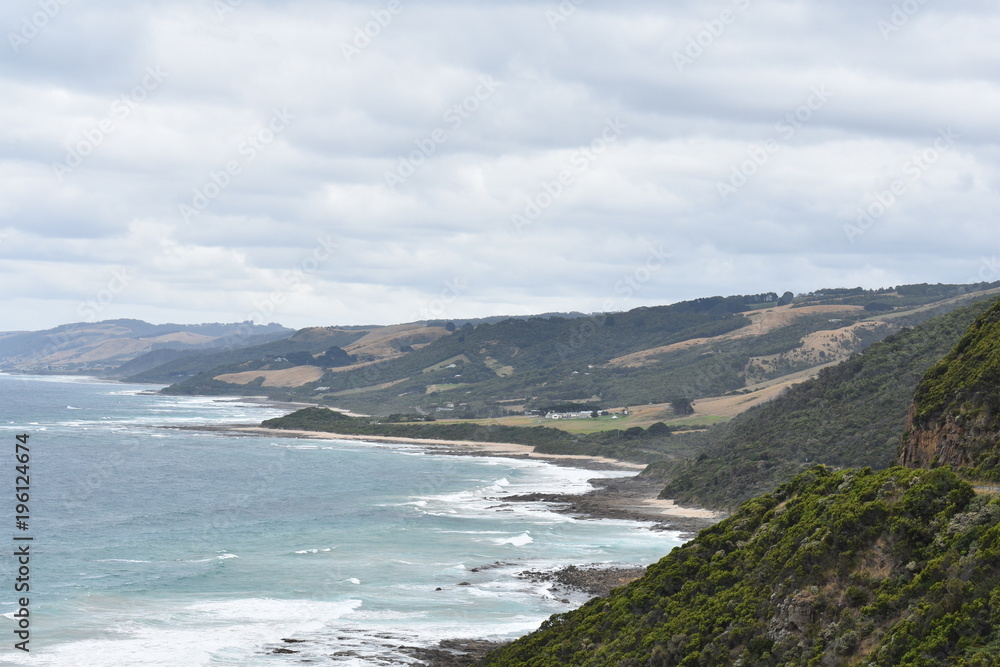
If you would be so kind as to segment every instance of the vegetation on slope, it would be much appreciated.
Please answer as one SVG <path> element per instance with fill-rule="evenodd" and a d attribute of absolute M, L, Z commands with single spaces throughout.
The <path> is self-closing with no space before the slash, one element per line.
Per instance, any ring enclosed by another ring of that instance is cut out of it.
<path fill-rule="evenodd" d="M 332 410 L 317 407 L 303 409 L 283 417 L 266 420 L 261 425 L 267 428 L 318 431 L 339 434 L 418 438 L 451 441 L 495 442 L 532 445 L 539 453 L 601 456 L 645 463 L 676 455 L 678 451 L 688 455 L 682 438 L 671 438 L 671 429 L 662 423 L 653 424 L 647 430 L 639 427 L 588 434 L 573 434 L 562 430 L 544 427 L 520 427 L 471 423 L 399 422 L 397 416 L 391 421 L 352 417 Z"/>
<path fill-rule="evenodd" d="M 288 361 L 276 363 L 276 359 L 294 359 L 298 355 L 305 355 L 304 359 L 313 360 L 313 355 L 324 352 L 332 346 L 345 346 L 364 336 L 364 331 L 314 328 L 301 330 L 290 336 L 260 344 L 217 352 L 181 357 L 155 367 L 147 369 L 126 378 L 127 382 L 175 382 L 179 379 L 195 376 L 205 381 L 204 395 L 233 393 L 233 389 L 240 389 L 239 385 L 228 385 L 210 380 L 213 375 L 238 370 L 256 370 L 264 365 L 276 369 L 291 367 L 296 363 Z M 173 385 L 163 393 L 188 393 L 183 391 L 174 391 Z M 141 357 L 135 361 L 143 361 Z"/>
<path fill-rule="evenodd" d="M 671 305 L 578 317 L 544 317 L 512 318 L 480 324 L 428 323 L 425 331 L 442 333 L 411 344 L 388 337 L 376 356 L 362 354 L 361 343 L 332 342 L 354 356 L 354 362 L 334 367 L 316 355 L 321 349 L 280 350 L 280 345 L 253 356 L 203 356 L 198 359 L 180 360 L 131 379 L 138 381 L 180 380 L 167 391 L 180 394 L 245 394 L 248 386 L 231 381 L 249 371 L 273 369 L 275 353 L 311 352 L 313 359 L 296 357 L 301 364 L 319 367 L 324 373 L 294 387 L 273 387 L 266 379 L 249 387 L 257 395 L 349 408 L 357 412 L 381 414 L 414 411 L 446 411 L 459 418 L 494 417 L 555 402 L 596 402 L 605 407 L 668 402 L 675 398 L 701 398 L 743 390 L 746 386 L 848 357 L 901 328 L 931 317 L 935 303 L 954 308 L 951 299 L 996 285 L 974 285 L 913 285 L 879 290 L 833 289 L 809 295 L 777 297 L 777 293 L 698 299 Z M 344 332 L 359 336 L 370 328 L 345 328 Z M 420 325 L 404 325 L 417 338 Z M 641 358 L 622 362 L 632 354 Z"/>
<path fill-rule="evenodd" d="M 559 317 L 504 320 L 494 324 L 468 325 L 426 346 L 407 351 L 394 358 L 363 366 L 329 370 L 318 380 L 291 391 L 267 393 L 273 397 L 292 398 L 342 406 L 365 412 L 399 412 L 451 402 L 496 406 L 497 401 L 523 399 L 544 402 L 587 399 L 602 391 L 586 374 L 596 372 L 588 368 L 620 354 L 699 337 L 717 336 L 748 325 L 748 320 L 737 313 L 749 304 L 777 298 L 774 294 L 733 297 L 713 297 L 667 306 L 635 309 L 626 313 L 569 319 Z M 253 369 L 231 365 L 216 367 L 172 386 L 169 393 L 206 394 L 239 392 L 240 388 L 213 380 L 220 374 Z"/>
<path fill-rule="evenodd" d="M 767 495 L 744 503 L 737 513 L 651 566 L 644 577 L 576 610 L 551 617 L 542 628 L 489 655 L 483 664 L 491 667 L 550 666 L 684 666 L 869 665 L 876 667 L 895 665 L 977 667 L 997 664 L 1000 654 L 1000 501 L 976 496 L 971 487 L 946 468 L 929 471 L 894 468 L 875 473 L 868 469 L 833 472 L 818 465 Z"/>
<path fill-rule="evenodd" d="M 947 464 L 957 467 L 963 474 L 975 479 L 1000 480 L 1000 347 L 1000 301 L 971 325 L 968 331 L 949 354 L 929 370 L 917 387 L 900 452 L 901 460 L 910 465 L 930 466 Z"/>
<path fill-rule="evenodd" d="M 685 436 L 694 439 L 690 447 L 701 452 L 696 460 L 684 463 L 668 462 L 652 465 L 646 474 L 662 476 L 670 480 L 661 496 L 681 502 L 728 509 L 791 478 L 798 472 L 819 462 L 838 467 L 888 467 L 895 459 L 906 415 L 915 389 L 926 371 L 950 350 L 976 319 L 990 304 L 983 300 L 894 335 L 849 361 L 825 369 L 814 379 L 795 386 L 780 396 L 704 433 Z"/>
<path fill-rule="evenodd" d="M 917 388 L 914 399 L 915 425 L 924 426 L 948 412 L 960 411 L 967 404 L 988 409 L 994 415 L 1000 415 L 1000 394 L 996 391 L 1000 384 L 1000 301 L 971 325 L 967 333 L 947 356 L 930 369 Z M 992 426 L 1000 426 L 995 421 Z"/>

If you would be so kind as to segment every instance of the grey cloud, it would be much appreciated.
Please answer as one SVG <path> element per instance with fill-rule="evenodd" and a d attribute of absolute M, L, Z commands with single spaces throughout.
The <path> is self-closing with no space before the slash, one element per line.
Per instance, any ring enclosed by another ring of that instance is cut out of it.
<path fill-rule="evenodd" d="M 989 30 L 999 22 L 994 3 L 928 4 L 885 38 L 877 24 L 893 12 L 893 3 L 755 1 L 748 3 L 585 3 L 563 21 L 549 22 L 558 2 L 483 4 L 401 1 L 402 11 L 374 30 L 370 28 L 385 3 L 246 1 L 219 18 L 210 3 L 163 1 L 122 6 L 111 2 L 69 3 L 23 49 L 0 49 L 0 89 L 10 101 L 0 113 L 0 230 L 13 230 L 0 244 L 0 257 L 19 259 L 21 269 L 60 279 L 7 282 L 6 300 L 33 304 L 49 326 L 72 319 L 74 299 L 88 299 L 88 284 L 68 278 L 79 271 L 95 280 L 118 264 L 143 271 L 107 314 L 172 320 L 243 319 L 258 298 L 288 288 L 286 274 L 311 256 L 320 238 L 336 238 L 339 252 L 311 269 L 274 319 L 291 326 L 409 319 L 457 278 L 468 286 L 448 306 L 450 317 L 566 310 L 601 310 L 610 299 L 616 309 L 719 294 L 857 284 L 873 287 L 910 281 L 966 281 L 994 254 L 998 185 L 996 65 L 1000 51 Z M 962 138 L 854 240 L 843 229 L 948 125 Z M 51 168 L 107 119 L 112 104 L 139 84 L 150 65 L 170 73 L 72 172 L 55 179 Z M 615 286 L 645 261 L 649 243 L 665 245 L 671 259 L 632 293 Z M 736 17 L 720 35 L 701 36 L 705 51 L 679 72 L 674 57 L 728 7 Z M 611 118 L 629 126 L 603 151 L 580 160 Z M 0 23 L 13 31 L 38 3 L 13 1 L 0 10 Z M 778 125 L 825 85 L 833 95 L 792 125 Z M 296 117 L 272 138 L 264 131 L 276 108 Z M 366 27 L 377 32 L 349 61 L 342 51 Z M 725 198 L 718 192 L 735 170 L 753 171 Z M 777 146 L 761 164 L 747 164 L 769 138 Z M 533 211 L 539 212 L 520 232 L 511 217 Z M 484 78 L 501 84 L 486 96 L 475 97 Z M 392 188 L 386 174 L 413 171 Z M 251 152 L 246 141 L 269 139 Z M 564 171 L 570 183 L 554 186 Z"/>

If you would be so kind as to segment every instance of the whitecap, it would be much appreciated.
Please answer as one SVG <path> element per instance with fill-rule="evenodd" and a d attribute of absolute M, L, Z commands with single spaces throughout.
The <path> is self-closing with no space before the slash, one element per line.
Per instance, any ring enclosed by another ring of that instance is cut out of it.
<path fill-rule="evenodd" d="M 175 559 L 181 562 L 202 563 L 225 560 L 238 558 L 238 555 L 226 553 L 221 555 L 208 558 L 191 560 L 179 559 Z"/>
<path fill-rule="evenodd" d="M 497 544 L 501 545 L 524 546 L 533 542 L 533 538 L 526 532 L 514 537 L 494 539 L 492 541 Z"/>

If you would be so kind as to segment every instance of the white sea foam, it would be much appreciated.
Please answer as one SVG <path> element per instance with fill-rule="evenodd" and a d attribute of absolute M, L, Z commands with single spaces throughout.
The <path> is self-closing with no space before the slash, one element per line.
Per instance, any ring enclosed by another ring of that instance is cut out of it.
<path fill-rule="evenodd" d="M 270 654 L 279 646 L 301 651 L 294 659 L 328 663 L 332 654 L 356 650 L 358 665 L 413 663 L 398 648 L 403 645 L 431 646 L 441 639 L 459 637 L 510 638 L 531 630 L 551 614 L 568 610 L 583 599 L 553 592 L 550 584 L 516 576 L 525 570 L 550 571 L 572 564 L 628 559 L 638 552 L 650 563 L 672 547 L 667 534 L 638 530 L 636 522 L 576 521 L 544 503 L 505 500 L 521 493 L 584 493 L 592 488 L 587 479 L 632 474 L 560 468 L 535 460 L 447 456 L 415 445 L 282 439 L 280 443 L 255 436 L 236 438 L 220 433 L 149 429 L 158 424 L 219 423 L 251 411 L 206 399 L 149 396 L 106 397 L 105 387 L 76 395 L 61 388 L 55 412 L 30 414 L 63 439 L 47 436 L 62 457 L 66 485 L 80 476 L 73 463 L 98 448 L 141 442 L 143 455 L 122 459 L 122 495 L 94 494 L 80 513 L 57 517 L 67 545 L 65 576 L 55 577 L 48 588 L 59 597 L 45 648 L 24 665 L 165 665 L 266 667 L 288 657 Z M 402 481 L 369 487 L 351 465 L 316 466 L 315 456 L 333 459 L 335 454 L 357 458 L 361 470 L 375 468 Z M 123 545 L 142 545 L 141 555 L 156 553 L 154 564 L 115 561 L 96 564 L 87 558 L 134 553 Z M 212 541 L 193 552 L 187 533 Z M 92 415 L 108 418 L 62 423 L 62 417 Z M 110 528 L 97 538 L 88 537 L 95 522 Z M 88 406 L 80 415 L 63 410 L 66 404 Z M 291 451 L 318 446 L 330 455 Z M 284 645 L 285 637 L 308 640 L 304 644 Z M 150 443 L 150 432 L 167 439 Z"/>
<path fill-rule="evenodd" d="M 516 536 L 508 538 L 500 538 L 492 540 L 497 544 L 517 546 L 520 547 L 534 542 L 534 539 L 526 532 Z"/>
<path fill-rule="evenodd" d="M 225 553 L 220 555 L 208 558 L 188 560 L 182 559 L 176 559 L 181 562 L 199 563 L 203 563 L 217 561 L 222 561 L 226 560 L 239 558 L 236 554 Z"/>
<path fill-rule="evenodd" d="M 106 630 L 114 637 L 70 642 L 48 647 L 41 652 L 31 654 L 31 660 L 19 664 L 85 667 L 108 667 L 112 665 L 136 665 L 164 667 L 196 667 L 212 665 L 237 665 L 258 664 L 268 650 L 284 645 L 280 639 L 302 633 L 322 632 L 337 620 L 349 615 L 361 606 L 362 601 L 321 602 L 251 598 L 247 599 L 202 602 L 176 610 L 164 611 L 110 626 Z"/>

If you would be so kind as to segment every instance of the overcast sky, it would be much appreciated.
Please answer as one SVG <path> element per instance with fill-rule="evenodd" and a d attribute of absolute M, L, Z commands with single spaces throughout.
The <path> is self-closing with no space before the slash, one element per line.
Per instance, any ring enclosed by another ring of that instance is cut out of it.
<path fill-rule="evenodd" d="M 257 320 L 295 327 L 564 311 L 611 311 L 713 295 L 909 283 L 1000 280 L 1000 149 L 1000 10 L 995 2 L 891 1 L 548 2 L 168 0 L 123 3 L 97 0 L 6 0 L 0 8 L 5 43 L 0 48 L 0 288 L 4 302 L 0 330 L 41 329 L 68 322 L 133 317 L 159 323 Z"/>

